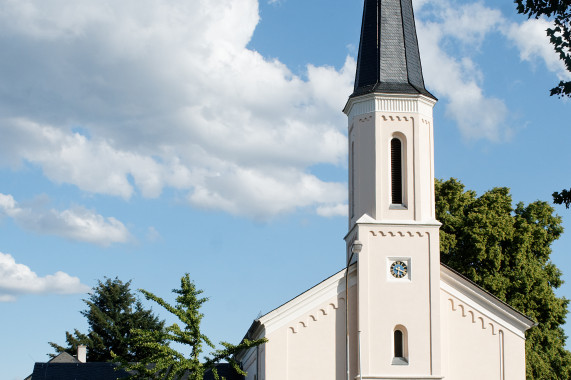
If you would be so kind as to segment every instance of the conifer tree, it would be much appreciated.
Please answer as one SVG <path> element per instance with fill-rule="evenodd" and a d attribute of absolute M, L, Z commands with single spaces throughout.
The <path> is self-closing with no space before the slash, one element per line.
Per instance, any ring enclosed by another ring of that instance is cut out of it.
<path fill-rule="evenodd" d="M 150 354 L 145 348 L 133 345 L 131 330 L 137 328 L 155 330 L 162 330 L 165 321 L 160 321 L 151 311 L 144 309 L 143 305 L 133 294 L 130 289 L 131 281 L 124 283 L 117 278 L 113 279 L 105 278 L 104 282 L 99 281 L 88 298 L 83 300 L 87 306 L 86 310 L 81 311 L 82 315 L 86 317 L 89 327 L 88 333 L 84 334 L 75 329 L 73 333 L 66 332 L 67 348 L 52 342 L 48 343 L 59 353 L 64 351 L 75 355 L 78 345 L 84 344 L 87 348 L 87 361 L 109 361 L 113 359 L 111 352 L 128 361 L 138 360 Z"/>
<path fill-rule="evenodd" d="M 196 289 L 195 284 L 189 279 L 189 274 L 185 274 L 181 279 L 180 289 L 173 289 L 173 293 L 177 294 L 176 303 L 171 305 L 161 298 L 145 290 L 140 290 L 147 300 L 152 300 L 177 317 L 181 324 L 174 323 L 164 329 L 135 329 L 133 333 L 137 348 L 148 350 L 152 354 L 136 363 L 128 363 L 123 360 L 122 365 L 123 369 L 137 373 L 132 378 L 142 379 L 157 378 L 167 380 L 184 378 L 190 380 L 203 380 L 204 374 L 211 370 L 216 380 L 219 378 L 215 365 L 223 360 L 230 363 L 236 372 L 245 376 L 245 373 L 233 357 L 237 352 L 265 343 L 266 338 L 252 341 L 245 339 L 239 344 L 235 345 L 225 342 L 220 343 L 223 348 L 213 351 L 207 356 L 203 356 L 204 347 L 216 348 L 208 337 L 201 330 L 201 321 L 204 316 L 200 311 L 201 306 L 209 299 L 199 297 L 204 291 Z M 181 344 L 191 351 L 188 355 L 171 347 L 171 343 Z"/>
<path fill-rule="evenodd" d="M 562 234 L 561 218 L 554 214 L 553 208 L 545 202 L 537 201 L 526 205 L 519 203 L 513 208 L 511 195 L 508 188 L 495 188 L 478 197 L 474 191 L 465 191 L 463 184 L 453 178 L 447 181 L 436 181 L 436 217 L 442 224 L 440 232 L 441 261 L 467 277 L 519 311 L 536 321 L 537 325 L 526 333 L 526 368 L 528 380 L 571 379 L 571 353 L 565 349 L 565 336 L 562 328 L 567 312 L 568 300 L 555 295 L 554 290 L 562 285 L 561 272 L 550 260 L 551 244 Z"/>

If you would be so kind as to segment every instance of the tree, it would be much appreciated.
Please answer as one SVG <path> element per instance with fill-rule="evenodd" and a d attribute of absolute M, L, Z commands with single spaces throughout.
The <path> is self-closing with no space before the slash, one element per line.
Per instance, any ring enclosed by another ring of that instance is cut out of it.
<path fill-rule="evenodd" d="M 516 309 L 539 323 L 527 332 L 526 349 L 527 380 L 546 379 L 571 379 L 571 353 L 565 349 L 565 336 L 562 328 L 567 313 L 568 299 L 556 297 L 554 290 L 562 285 L 561 272 L 550 260 L 551 244 L 562 234 L 561 218 L 554 214 L 553 208 L 545 202 L 538 201 L 525 205 L 519 202 L 514 209 L 508 188 L 495 188 L 478 197 L 474 191 L 464 191 L 464 185 L 454 179 L 446 181 L 436 180 L 436 217 L 442 224 L 440 235 L 441 261 L 464 275 Z"/>
<path fill-rule="evenodd" d="M 571 0 L 515 0 L 518 13 L 537 18 L 544 16 L 549 18 L 553 18 L 554 27 L 546 30 L 547 35 L 556 52 L 565 65 L 567 71 L 571 72 L 571 26 L 570 22 L 571 14 Z M 571 96 L 571 81 L 560 81 L 559 85 L 550 91 L 551 95 L 566 96 Z"/>
<path fill-rule="evenodd" d="M 553 198 L 555 204 L 565 204 L 566 208 L 568 208 L 571 204 L 571 189 L 567 190 L 564 189 L 560 192 L 555 192 L 552 194 Z"/>
<path fill-rule="evenodd" d="M 148 329 L 140 328 L 133 331 L 136 346 L 153 354 L 135 363 L 128 363 L 122 359 L 122 367 L 127 370 L 137 372 L 132 378 L 141 378 L 145 379 L 159 377 L 164 380 L 179 379 L 186 375 L 189 380 L 202 380 L 206 372 L 211 370 L 216 380 L 219 378 L 215 365 L 224 360 L 228 361 L 239 374 L 246 375 L 233 358 L 237 352 L 265 343 L 266 338 L 252 341 L 245 339 L 239 344 L 235 345 L 225 342 L 220 343 L 223 348 L 213 351 L 209 356 L 201 358 L 204 345 L 215 348 L 207 336 L 202 333 L 200 326 L 203 316 L 200 312 L 200 308 L 209 298 L 199 298 L 203 291 L 196 289 L 195 284 L 189 279 L 189 274 L 185 274 L 181 279 L 180 289 L 173 289 L 173 293 L 178 294 L 174 307 L 163 299 L 145 290 L 140 290 L 147 300 L 151 300 L 157 303 L 179 319 L 183 327 L 175 323 L 163 329 Z M 171 347 L 169 343 L 175 343 L 186 345 L 190 352 L 188 356 Z"/>
<path fill-rule="evenodd" d="M 131 331 L 136 328 L 155 330 L 162 330 L 164 326 L 164 321 L 160 321 L 151 311 L 145 309 L 140 301 L 131 292 L 130 287 L 131 281 L 124 283 L 117 278 L 113 279 L 105 278 L 104 282 L 99 281 L 88 298 L 83 300 L 87 306 L 86 310 L 81 311 L 82 315 L 86 317 L 89 325 L 89 332 L 84 334 L 75 329 L 73 333 L 66 332 L 67 348 L 52 342 L 48 343 L 59 353 L 64 351 L 73 354 L 77 352 L 77 346 L 82 344 L 87 346 L 87 361 L 113 361 L 112 353 L 128 361 L 137 360 L 149 356 L 150 352 L 144 348 L 133 344 Z"/>

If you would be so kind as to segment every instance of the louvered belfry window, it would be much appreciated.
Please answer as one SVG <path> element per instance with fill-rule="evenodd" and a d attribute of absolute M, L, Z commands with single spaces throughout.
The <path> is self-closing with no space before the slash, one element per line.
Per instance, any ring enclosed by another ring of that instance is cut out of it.
<path fill-rule="evenodd" d="M 392 188 L 391 197 L 392 195 L 391 204 L 403 204 L 402 177 L 402 144 L 401 140 L 397 138 L 393 138 L 391 141 L 391 190 Z"/>

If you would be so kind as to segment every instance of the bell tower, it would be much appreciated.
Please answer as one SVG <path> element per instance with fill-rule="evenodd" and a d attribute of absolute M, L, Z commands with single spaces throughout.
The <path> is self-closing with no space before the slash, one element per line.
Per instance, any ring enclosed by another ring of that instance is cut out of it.
<path fill-rule="evenodd" d="M 439 222 L 435 221 L 433 132 L 432 113 L 437 99 L 425 89 L 411 0 L 365 0 L 354 90 L 343 111 L 348 116 L 349 166 L 349 232 L 346 237 L 348 265 L 357 265 L 358 287 L 356 321 L 347 321 L 358 326 L 358 336 L 351 337 L 350 358 L 349 378 L 370 379 L 441 379 L 440 292 Z M 354 241 L 359 241 L 363 246 L 359 254 L 352 254 Z"/>

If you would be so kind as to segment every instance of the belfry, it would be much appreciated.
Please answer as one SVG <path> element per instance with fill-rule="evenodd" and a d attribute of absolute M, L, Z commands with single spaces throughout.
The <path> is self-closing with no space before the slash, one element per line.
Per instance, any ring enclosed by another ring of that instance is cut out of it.
<path fill-rule="evenodd" d="M 248 375 L 247 380 L 350 380 L 354 379 L 415 380 L 440 379 L 463 380 L 525 380 L 525 331 L 534 325 L 531 320 L 440 262 L 439 239 L 440 224 L 435 218 L 433 109 L 437 100 L 425 87 L 411 0 L 365 0 L 354 89 L 342 111 L 348 116 L 349 194 L 345 268 L 253 322 L 245 337 L 256 339 L 266 336 L 268 343 L 241 353 L 237 358 Z"/>

